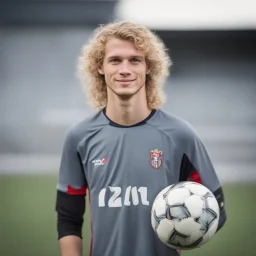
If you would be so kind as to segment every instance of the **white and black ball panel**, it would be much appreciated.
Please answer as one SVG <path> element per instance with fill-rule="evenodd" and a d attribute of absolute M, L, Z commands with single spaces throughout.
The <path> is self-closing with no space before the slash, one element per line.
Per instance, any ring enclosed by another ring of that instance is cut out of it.
<path fill-rule="evenodd" d="M 199 218 L 201 216 L 203 207 L 204 207 L 204 202 L 200 196 L 192 194 L 189 198 L 186 199 L 184 203 L 189 212 L 191 216 L 191 217 L 195 218 Z"/>
<path fill-rule="evenodd" d="M 157 215 L 157 216 L 161 216 L 161 215 L 165 216 L 166 214 L 165 215 L 166 211 L 166 207 L 167 207 L 165 203 L 165 201 L 162 196 L 159 196 L 154 202 L 154 209 Z"/>
<path fill-rule="evenodd" d="M 185 186 L 186 188 L 190 190 L 191 193 L 199 196 L 203 196 L 207 194 L 208 190 L 207 188 L 198 183 L 192 182 L 189 185 L 188 182 Z"/>
<path fill-rule="evenodd" d="M 212 225 L 214 220 L 218 218 L 218 217 L 217 213 L 210 209 L 211 208 L 207 208 L 203 210 L 202 215 L 198 218 L 197 222 L 200 223 L 202 230 L 205 230 L 206 233 Z"/>
<path fill-rule="evenodd" d="M 190 217 L 185 219 L 184 219 L 180 221 L 176 221 L 175 224 L 175 228 L 178 232 L 187 236 L 190 236 L 194 233 L 192 232 L 196 232 L 200 230 L 201 226 L 199 223 L 195 222 L 194 218 Z"/>
<path fill-rule="evenodd" d="M 156 230 L 156 232 L 161 240 L 165 243 L 169 242 L 168 241 L 175 229 L 174 228 L 174 222 L 170 220 L 166 219 L 163 219 L 158 226 Z"/>
<path fill-rule="evenodd" d="M 167 194 L 165 199 L 167 204 L 170 205 L 183 204 L 186 199 L 190 197 L 190 191 L 186 188 L 178 188 L 174 190 L 172 190 L 168 193 L 170 194 Z"/>
<path fill-rule="evenodd" d="M 185 205 L 181 204 L 176 204 L 178 205 L 168 205 L 167 209 L 167 213 L 166 215 L 168 219 L 175 219 L 179 221 L 179 220 L 190 217 L 191 216 L 189 211 L 188 210 Z"/>
<path fill-rule="evenodd" d="M 202 240 L 199 245 L 199 246 L 204 244 L 208 241 L 213 237 L 217 230 L 218 224 L 218 219 L 215 219 L 212 223 L 212 224 L 209 228 L 208 230 L 204 235 Z"/>
<path fill-rule="evenodd" d="M 174 185 L 171 185 L 167 187 L 163 189 L 163 190 L 159 192 L 155 199 L 156 200 L 160 197 L 165 198 L 165 195 L 168 194 L 169 194 L 169 192 L 173 186 Z"/>
<path fill-rule="evenodd" d="M 220 211 L 218 203 L 216 199 L 214 198 L 216 197 L 208 197 L 206 200 L 206 207 L 207 207 L 213 210 L 218 216 L 220 213 Z"/>

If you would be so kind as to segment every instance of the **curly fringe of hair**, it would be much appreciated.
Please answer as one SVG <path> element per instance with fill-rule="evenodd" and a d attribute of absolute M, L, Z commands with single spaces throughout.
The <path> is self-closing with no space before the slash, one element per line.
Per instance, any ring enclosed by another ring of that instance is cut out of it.
<path fill-rule="evenodd" d="M 105 46 L 107 41 L 111 38 L 117 38 L 123 40 L 127 40 L 135 44 L 138 50 L 142 51 L 145 55 L 146 62 L 150 69 L 150 74 L 147 75 L 146 82 L 146 94 L 148 106 L 151 109 L 159 109 L 164 102 L 163 85 L 169 74 L 169 68 L 171 65 L 171 61 L 167 53 L 167 49 L 161 39 L 155 34 L 146 28 L 142 26 L 129 22 L 118 22 L 116 23 L 111 23 L 104 25 L 102 25 L 94 31 L 94 37 L 83 48 L 81 56 L 79 57 L 78 70 L 78 74 L 82 82 L 84 91 L 88 98 L 90 104 L 94 109 L 99 110 L 103 108 L 107 105 L 107 89 L 104 78 L 98 71 L 98 67 L 103 61 L 105 53 Z"/>

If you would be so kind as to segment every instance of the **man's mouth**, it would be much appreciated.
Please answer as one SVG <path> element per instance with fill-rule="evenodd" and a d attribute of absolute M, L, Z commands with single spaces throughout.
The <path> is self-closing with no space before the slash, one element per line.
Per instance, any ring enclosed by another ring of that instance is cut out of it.
<path fill-rule="evenodd" d="M 118 80 L 118 79 L 115 81 L 122 82 L 131 82 L 136 80 L 134 79 L 128 79 L 130 80 L 124 79 L 122 79 Z"/>

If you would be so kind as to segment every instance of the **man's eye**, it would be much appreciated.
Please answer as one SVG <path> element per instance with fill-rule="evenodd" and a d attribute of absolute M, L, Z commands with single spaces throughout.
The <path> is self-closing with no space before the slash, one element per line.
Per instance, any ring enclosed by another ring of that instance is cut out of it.
<path fill-rule="evenodd" d="M 119 63 L 121 61 L 118 59 L 111 59 L 110 62 L 113 63 Z"/>
<path fill-rule="evenodd" d="M 137 58 L 133 58 L 131 61 L 131 62 L 136 63 L 140 62 L 141 60 Z"/>

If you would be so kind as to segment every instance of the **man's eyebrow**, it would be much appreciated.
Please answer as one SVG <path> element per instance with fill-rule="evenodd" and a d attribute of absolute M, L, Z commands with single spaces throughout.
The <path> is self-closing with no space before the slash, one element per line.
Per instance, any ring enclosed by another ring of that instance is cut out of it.
<path fill-rule="evenodd" d="M 142 55 L 131 55 L 133 56 L 129 56 L 129 58 L 138 58 L 142 59 L 146 57 Z M 116 55 L 110 55 L 112 56 L 107 56 L 107 59 L 118 58 L 122 58 L 122 56 Z"/>
<path fill-rule="evenodd" d="M 117 55 L 111 55 L 106 57 L 108 58 L 106 59 L 119 58 L 121 57 Z"/>
<path fill-rule="evenodd" d="M 145 56 L 141 55 L 133 55 L 135 56 L 131 56 L 131 58 L 145 58 Z"/>

